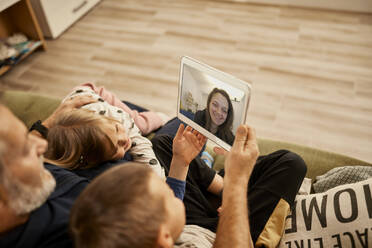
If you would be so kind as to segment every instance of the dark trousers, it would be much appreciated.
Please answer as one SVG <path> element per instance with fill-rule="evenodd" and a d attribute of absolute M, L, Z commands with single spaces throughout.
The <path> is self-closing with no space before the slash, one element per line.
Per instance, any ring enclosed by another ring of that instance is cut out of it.
<path fill-rule="evenodd" d="M 303 179 L 306 173 L 306 166 L 302 158 L 294 153 L 284 150 L 280 150 L 270 154 L 259 157 L 254 168 L 249 181 L 248 190 L 248 203 L 250 227 L 254 244 L 264 228 L 266 223 L 280 200 L 283 199 L 292 207 L 296 195 L 301 185 Z M 221 197 L 212 195 L 207 189 L 215 176 L 216 172 L 208 167 L 198 156 L 190 164 L 186 182 L 186 190 L 184 198 L 184 202 L 186 210 L 186 224 L 192 224 L 200 226 L 216 232 L 218 221 L 218 216 L 217 207 L 219 207 L 221 202 Z M 169 170 L 172 157 L 172 138 L 167 135 L 160 135 L 152 139 L 153 148 L 158 159 L 168 175 Z M 224 175 L 223 169 L 219 174 Z"/>

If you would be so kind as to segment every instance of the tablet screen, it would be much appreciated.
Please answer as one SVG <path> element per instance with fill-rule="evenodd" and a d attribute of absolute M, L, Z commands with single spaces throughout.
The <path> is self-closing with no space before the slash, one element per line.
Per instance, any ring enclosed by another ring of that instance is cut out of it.
<path fill-rule="evenodd" d="M 245 122 L 251 92 L 249 83 L 245 82 L 223 72 L 217 70 L 200 62 L 188 57 L 183 57 L 181 61 L 180 78 L 178 104 L 178 117 L 189 125 L 200 132 L 208 138 L 227 150 L 230 150 L 232 143 L 233 143 L 236 131 L 239 125 Z"/>

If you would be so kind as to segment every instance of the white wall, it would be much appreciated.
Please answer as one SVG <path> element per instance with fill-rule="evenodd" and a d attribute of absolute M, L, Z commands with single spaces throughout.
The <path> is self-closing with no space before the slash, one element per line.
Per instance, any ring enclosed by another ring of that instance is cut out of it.
<path fill-rule="evenodd" d="M 198 82 L 194 79 L 189 69 L 188 70 L 186 66 L 183 71 L 183 84 L 182 89 L 181 102 L 183 107 L 186 107 L 185 98 L 187 93 L 190 92 L 191 92 L 192 96 L 193 96 L 194 102 L 200 103 L 202 103 L 202 95 L 200 91 L 200 87 L 198 86 Z M 197 108 L 200 109 L 200 107 Z"/>

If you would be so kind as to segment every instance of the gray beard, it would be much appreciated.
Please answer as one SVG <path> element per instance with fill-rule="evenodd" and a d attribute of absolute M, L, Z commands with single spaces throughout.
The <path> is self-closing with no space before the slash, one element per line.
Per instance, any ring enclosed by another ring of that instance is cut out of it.
<path fill-rule="evenodd" d="M 9 203 L 9 207 L 14 210 L 17 215 L 27 214 L 40 207 L 47 199 L 54 190 L 56 185 L 56 181 L 50 172 L 45 169 L 41 170 L 42 178 L 41 186 L 31 186 L 18 181 L 18 180 L 13 177 L 11 184 L 8 180 L 7 190 L 8 188 L 10 202 Z M 42 163 L 42 157 L 40 162 Z"/>

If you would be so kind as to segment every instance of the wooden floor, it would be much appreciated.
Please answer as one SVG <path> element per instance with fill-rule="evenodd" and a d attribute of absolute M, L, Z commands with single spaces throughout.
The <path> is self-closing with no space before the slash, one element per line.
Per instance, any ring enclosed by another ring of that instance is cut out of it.
<path fill-rule="evenodd" d="M 104 0 L 58 39 L 47 41 L 48 51 L 36 53 L 0 78 L 0 88 L 25 90 L 59 97 L 63 97 L 74 85 L 90 81 L 114 91 L 119 97 L 174 117 L 176 106 L 179 63 L 181 55 L 188 55 L 244 80 L 252 81 L 253 93 L 247 122 L 257 129 L 258 136 L 297 143 L 341 153 L 372 162 L 372 15 L 236 3 L 219 1 L 183 0 Z"/>

